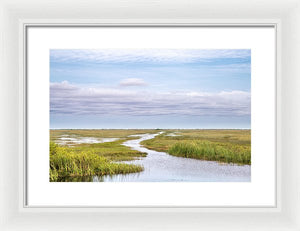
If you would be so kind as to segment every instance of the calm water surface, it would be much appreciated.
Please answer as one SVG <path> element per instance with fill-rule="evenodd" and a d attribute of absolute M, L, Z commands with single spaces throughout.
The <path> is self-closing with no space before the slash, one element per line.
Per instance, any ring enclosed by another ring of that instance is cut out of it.
<path fill-rule="evenodd" d="M 251 166 L 247 165 L 242 166 L 230 164 L 222 164 L 212 161 L 205 161 L 172 156 L 164 152 L 159 152 L 147 149 L 140 144 L 141 141 L 154 138 L 157 134 L 145 134 L 141 135 L 135 135 L 140 137 L 139 139 L 126 141 L 122 144 L 136 150 L 148 153 L 147 157 L 143 157 L 137 160 L 123 162 L 126 163 L 144 165 L 144 172 L 123 175 L 123 174 L 111 176 L 99 177 L 95 176 L 89 179 L 92 181 L 118 182 L 198 182 L 247 182 L 251 181 Z"/>
<path fill-rule="evenodd" d="M 110 176 L 106 176 L 100 177 L 96 176 L 88 177 L 77 177 L 67 178 L 62 181 L 73 181 L 80 182 L 84 181 L 103 182 L 251 182 L 251 166 L 247 165 L 242 166 L 230 164 L 223 164 L 212 161 L 206 161 L 172 156 L 164 152 L 159 152 L 147 149 L 140 144 L 141 141 L 151 139 L 160 134 L 159 132 L 158 134 L 154 134 L 132 135 L 140 138 L 124 142 L 123 145 L 130 147 L 135 150 L 148 153 L 147 157 L 141 157 L 140 159 L 131 161 L 125 161 L 121 163 L 137 164 L 144 166 L 144 171 L 139 173 L 121 174 Z"/>

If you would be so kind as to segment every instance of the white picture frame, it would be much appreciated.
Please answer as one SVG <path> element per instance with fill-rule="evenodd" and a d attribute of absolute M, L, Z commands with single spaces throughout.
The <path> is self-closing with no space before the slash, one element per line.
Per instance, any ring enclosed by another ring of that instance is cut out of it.
<path fill-rule="evenodd" d="M 297 141 L 297 131 L 300 125 L 298 120 L 300 112 L 296 99 L 299 87 L 297 80 L 300 48 L 298 44 L 300 39 L 300 10 L 295 2 L 286 2 L 279 0 L 271 2 L 273 7 L 269 7 L 271 3 L 265 0 L 255 7 L 248 3 L 237 3 L 233 1 L 205 3 L 201 4 L 194 1 L 190 5 L 186 6 L 183 1 L 173 2 L 167 1 L 157 7 L 153 2 L 139 3 L 135 1 L 125 3 L 120 1 L 117 6 L 111 3 L 97 2 L 85 5 L 81 2 L 74 2 L 70 5 L 65 1 L 51 1 L 40 3 L 36 0 L 22 2 L 13 0 L 8 2 L 1 2 L 0 28 L 2 33 L 1 40 L 1 90 L 2 96 L 0 100 L 5 112 L 1 114 L 1 134 L 3 135 L 1 156 L 0 215 L 0 227 L 7 230 L 39 230 L 45 227 L 50 230 L 63 229 L 77 230 L 82 229 L 109 229 L 113 230 L 128 229 L 134 230 L 163 229 L 179 230 L 188 228 L 192 230 L 204 229 L 221 230 L 239 230 L 246 227 L 251 230 L 279 230 L 299 230 L 300 226 L 299 175 L 299 169 L 296 165 L 299 161 Z M 92 23 L 122 25 L 189 25 L 193 24 L 202 25 L 276 25 L 277 29 L 277 154 L 278 203 L 276 208 L 121 208 L 25 208 L 23 202 L 24 163 L 23 158 L 25 138 L 23 123 L 24 99 L 23 59 L 22 55 L 24 23 L 39 24 L 43 25 L 62 24 L 70 25 L 75 24 L 88 25 Z M 207 12 L 207 8 L 215 10 L 218 14 L 211 20 Z M 233 13 L 232 8 L 239 10 L 241 16 L 231 20 Z M 175 10 L 167 12 L 167 17 L 164 11 L 170 8 Z M 118 16 L 123 13 L 122 17 L 132 19 L 123 19 Z M 171 18 L 166 20 L 153 18 Z M 188 19 L 180 19 L 187 15 Z M 259 6 L 260 12 L 255 8 Z M 46 13 L 41 12 L 47 8 Z"/>

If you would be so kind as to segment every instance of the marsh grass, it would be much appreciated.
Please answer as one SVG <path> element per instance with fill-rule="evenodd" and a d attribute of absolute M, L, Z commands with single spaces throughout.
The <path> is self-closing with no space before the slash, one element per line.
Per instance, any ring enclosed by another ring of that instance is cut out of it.
<path fill-rule="evenodd" d="M 251 164 L 251 130 L 215 130 L 187 129 L 185 130 L 166 130 L 166 132 L 150 140 L 143 141 L 142 144 L 146 147 L 158 151 L 163 151 L 175 156 L 198 159 L 217 161 L 227 163 L 247 164 Z M 172 133 L 176 131 L 179 136 L 168 136 L 168 134 Z"/>
<path fill-rule="evenodd" d="M 79 137 L 85 137 L 104 138 L 126 138 L 131 135 L 150 133 L 157 133 L 158 131 L 154 129 L 51 129 L 50 132 L 50 137 L 51 141 L 54 141 L 62 136 Z"/>
<path fill-rule="evenodd" d="M 148 154 L 146 153 L 140 152 L 136 150 L 133 150 L 126 146 L 122 145 L 123 142 L 130 139 L 137 139 L 135 138 L 126 138 L 128 139 L 123 139 L 112 142 L 100 143 L 75 145 L 69 148 L 76 153 L 86 152 L 93 151 L 93 153 L 112 161 L 128 161 L 133 160 L 140 157 L 144 157 Z"/>
<path fill-rule="evenodd" d="M 81 129 L 69 130 L 50 130 L 50 181 L 72 181 L 72 178 L 81 177 L 98 176 L 133 173 L 143 171 L 143 167 L 138 165 L 119 163 L 119 161 L 127 161 L 146 156 L 147 154 L 132 149 L 121 144 L 129 139 L 136 139 L 139 137 L 129 137 L 132 135 L 150 133 L 156 133 L 162 130 L 134 129 L 130 130 L 122 129 L 95 129 L 95 130 Z M 167 152 L 172 155 L 182 157 L 216 161 L 228 163 L 247 164 L 251 164 L 251 130 L 210 130 L 190 129 L 180 130 L 170 129 L 150 140 L 146 140 L 141 143 L 145 146 L 150 149 Z M 84 143 L 78 144 L 70 142 L 65 146 L 59 146 L 54 142 L 64 136 L 71 137 L 119 138 L 119 140 L 103 143 Z M 179 136 L 168 136 L 168 134 L 175 134 Z"/>
<path fill-rule="evenodd" d="M 97 176 L 132 173 L 143 171 L 143 167 L 138 165 L 119 163 L 114 163 L 117 161 L 124 161 L 133 160 L 140 157 L 144 157 L 148 154 L 133 150 L 121 144 L 127 140 L 133 139 L 137 139 L 133 137 L 127 137 L 131 135 L 158 132 L 155 130 L 144 130 L 102 129 L 68 129 L 64 130 L 50 130 L 50 181 L 63 181 L 67 178 L 69 182 L 73 178 L 80 177 L 97 175 Z M 65 146 L 61 146 L 54 143 L 62 137 L 76 137 L 113 138 L 118 138 L 120 139 L 112 142 L 98 143 L 77 143 L 67 142 Z"/>
<path fill-rule="evenodd" d="M 82 137 L 105 138 L 118 138 L 119 140 L 114 141 L 110 142 L 100 143 L 77 143 L 67 142 L 64 144 L 74 152 L 78 153 L 83 152 L 89 152 L 91 151 L 98 155 L 106 158 L 111 161 L 129 161 L 137 158 L 144 157 L 148 154 L 141 152 L 137 151 L 123 145 L 121 144 L 124 142 L 131 139 L 136 139 L 139 137 L 130 137 L 130 135 L 142 134 L 149 133 L 157 133 L 157 130 L 151 129 L 89 129 L 67 129 L 63 130 L 50 130 L 50 141 L 55 142 L 59 142 L 60 137 Z"/>
<path fill-rule="evenodd" d="M 58 142 L 61 137 L 82 137 L 105 138 L 119 138 L 119 140 L 114 141 L 110 142 L 100 143 L 79 143 L 66 142 L 65 145 L 72 151 L 76 153 L 87 152 L 92 152 L 111 161 L 127 161 L 134 160 L 137 158 L 144 157 L 148 154 L 141 152 L 137 151 L 123 145 L 121 144 L 124 142 L 131 139 L 136 139 L 139 137 L 130 137 L 130 135 L 142 134 L 149 133 L 157 133 L 157 130 L 151 129 L 65 129 L 63 130 L 50 130 L 50 141 L 54 142 Z"/>
<path fill-rule="evenodd" d="M 50 141 L 50 181 L 59 181 L 66 177 L 87 176 L 98 175 L 98 176 L 118 174 L 124 174 L 138 172 L 143 171 L 143 167 L 138 165 L 118 163 L 113 163 L 104 157 L 98 155 L 93 152 L 94 151 L 76 152 L 72 151 L 69 147 L 61 147 L 54 143 Z"/>
<path fill-rule="evenodd" d="M 173 145 L 168 149 L 168 153 L 175 156 L 198 159 L 223 162 L 230 163 L 247 164 L 251 165 L 251 151 L 249 146 L 245 146 L 233 144 L 228 144 L 215 142 L 205 141 L 194 141 L 190 142 L 178 142 Z"/>

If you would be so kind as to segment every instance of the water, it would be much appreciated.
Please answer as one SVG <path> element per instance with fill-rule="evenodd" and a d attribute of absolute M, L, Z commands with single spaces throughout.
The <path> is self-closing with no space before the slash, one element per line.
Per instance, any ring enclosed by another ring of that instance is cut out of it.
<path fill-rule="evenodd" d="M 74 146 L 74 144 L 91 143 L 99 143 L 112 142 L 117 140 L 120 138 L 103 138 L 85 137 L 70 137 L 67 135 L 63 135 L 63 136 L 59 138 L 56 142 L 58 144 L 70 146 Z"/>
<path fill-rule="evenodd" d="M 251 166 L 247 165 L 242 166 L 230 164 L 222 164 L 212 161 L 205 161 L 193 159 L 172 156 L 164 152 L 159 152 L 147 149 L 140 144 L 141 141 L 154 138 L 157 134 L 144 134 L 142 135 L 137 135 L 141 138 L 134 140 L 130 140 L 123 143 L 123 145 L 130 147 L 135 150 L 148 153 L 147 157 L 143 157 L 137 160 L 123 162 L 126 163 L 144 165 L 144 171 L 139 173 L 125 174 L 127 175 L 121 174 L 117 175 L 100 177 L 94 176 L 89 178 L 89 181 L 120 182 L 251 182 Z"/>

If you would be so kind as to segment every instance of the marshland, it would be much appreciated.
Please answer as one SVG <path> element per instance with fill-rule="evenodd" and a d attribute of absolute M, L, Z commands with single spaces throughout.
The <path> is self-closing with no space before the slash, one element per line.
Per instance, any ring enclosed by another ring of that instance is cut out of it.
<path fill-rule="evenodd" d="M 251 182 L 251 49 L 229 49 L 141 48 L 121 48 L 85 49 L 50 49 L 50 181 L 81 182 L 85 181 L 103 182 Z"/>
<path fill-rule="evenodd" d="M 67 181 L 140 181 L 145 182 L 188 181 L 192 182 L 209 181 L 250 181 L 251 175 L 251 130 L 247 129 L 128 129 L 66 129 L 62 130 L 52 129 L 50 133 L 50 182 Z"/>

